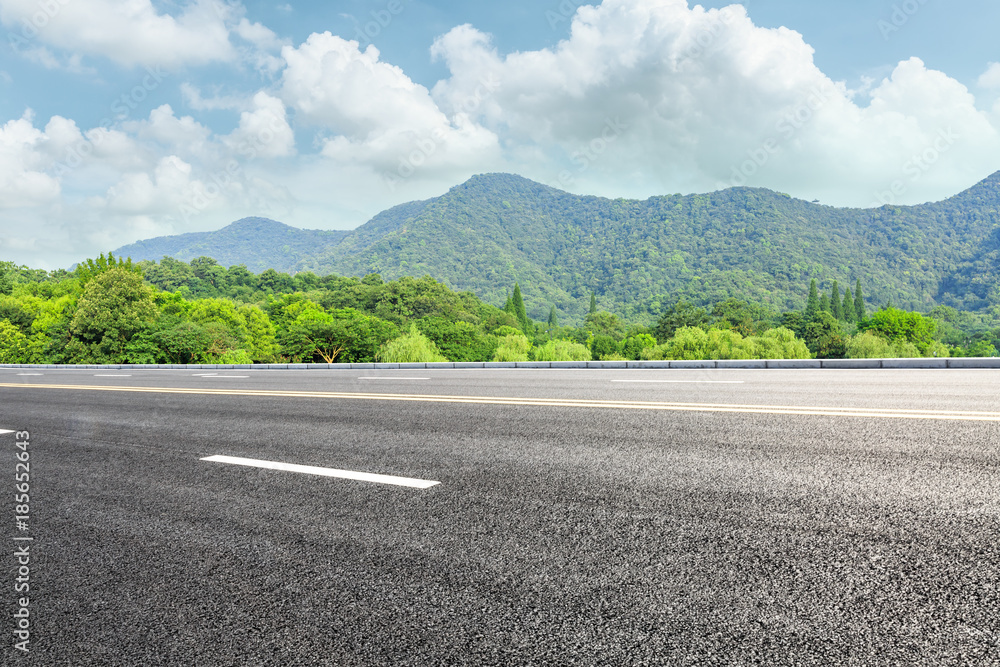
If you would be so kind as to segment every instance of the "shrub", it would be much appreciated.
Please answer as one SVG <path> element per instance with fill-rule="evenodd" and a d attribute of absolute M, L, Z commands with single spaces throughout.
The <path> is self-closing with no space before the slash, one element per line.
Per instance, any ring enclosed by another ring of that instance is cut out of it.
<path fill-rule="evenodd" d="M 29 339 L 18 328 L 5 319 L 0 320 L 0 363 L 27 363 L 29 352 Z"/>
<path fill-rule="evenodd" d="M 895 351 L 888 341 L 871 331 L 866 331 L 848 339 L 846 346 L 847 358 L 858 359 L 885 358 L 890 358 L 895 356 Z"/>
<path fill-rule="evenodd" d="M 590 348 L 593 360 L 598 360 L 605 356 L 616 354 L 619 352 L 617 341 L 611 336 L 604 334 L 598 334 L 591 339 Z"/>
<path fill-rule="evenodd" d="M 408 333 L 386 343 L 380 347 L 376 357 L 379 361 L 389 363 L 406 363 L 439 362 L 448 361 L 439 351 L 432 341 L 419 331 L 414 323 Z"/>
<path fill-rule="evenodd" d="M 531 344 L 527 337 L 520 333 L 515 335 L 508 335 L 500 337 L 493 360 L 497 362 L 505 362 L 528 361 Z"/>
<path fill-rule="evenodd" d="M 248 364 L 252 364 L 253 360 L 247 351 L 242 349 L 231 349 L 222 354 L 218 359 L 218 363 L 223 364 L 237 364 L 241 365 Z"/>
<path fill-rule="evenodd" d="M 533 354 L 534 361 L 586 361 L 591 360 L 591 352 L 586 346 L 582 344 L 564 340 L 550 341 L 534 349 Z"/>
<path fill-rule="evenodd" d="M 749 339 L 755 347 L 755 358 L 764 359 L 807 359 L 812 356 L 805 342 L 797 338 L 793 331 L 784 327 L 776 327 L 765 332 L 760 336 Z"/>
<path fill-rule="evenodd" d="M 938 323 L 933 319 L 914 312 L 907 312 L 892 307 L 875 313 L 868 319 L 859 324 L 859 331 L 871 331 L 894 343 L 898 341 L 905 341 L 914 345 L 922 354 L 930 345 Z"/>
<path fill-rule="evenodd" d="M 620 347 L 620 352 L 623 357 L 630 360 L 636 360 L 640 359 L 644 349 L 657 346 L 656 339 L 652 336 L 648 334 L 638 334 L 623 341 Z"/>

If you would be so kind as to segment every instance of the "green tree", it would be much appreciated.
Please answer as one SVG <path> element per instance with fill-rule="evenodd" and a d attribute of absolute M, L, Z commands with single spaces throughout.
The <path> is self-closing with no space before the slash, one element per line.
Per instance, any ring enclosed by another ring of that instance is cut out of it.
<path fill-rule="evenodd" d="M 0 295 L 11 294 L 16 278 L 16 267 L 13 262 L 4 261 L 0 261 Z"/>
<path fill-rule="evenodd" d="M 79 263 L 75 269 L 75 274 L 82 288 L 96 276 L 107 271 L 118 269 L 135 273 L 141 277 L 143 273 L 142 267 L 134 265 L 130 257 L 124 260 L 120 258 L 115 258 L 110 251 L 106 256 L 102 253 L 96 260 L 87 258 L 84 262 Z"/>
<path fill-rule="evenodd" d="M 225 268 L 219 265 L 217 261 L 211 257 L 201 256 L 190 261 L 192 273 L 215 293 L 223 292 L 227 286 L 227 272 Z"/>
<path fill-rule="evenodd" d="M 830 299 L 831 313 L 837 320 L 844 320 L 844 316 L 842 296 L 839 287 L 838 283 L 835 279 L 832 284 Z"/>
<path fill-rule="evenodd" d="M 656 346 L 657 342 L 655 338 L 651 335 L 642 333 L 626 338 L 619 347 L 620 354 L 628 360 L 638 360 L 642 358 L 643 350 Z"/>
<path fill-rule="evenodd" d="M 558 326 L 558 321 L 557 316 L 556 309 L 554 305 L 550 306 L 550 311 L 547 323 L 548 327 L 553 328 Z"/>
<path fill-rule="evenodd" d="M 418 330 L 416 324 L 412 324 L 408 333 L 386 343 L 380 347 L 376 357 L 378 361 L 389 363 L 412 363 L 441 362 L 448 361 L 431 341 Z"/>
<path fill-rule="evenodd" d="M 872 331 L 865 331 L 855 336 L 851 337 L 846 344 L 846 357 L 854 359 L 890 358 L 895 356 L 894 351 L 891 344 L 886 340 Z"/>
<path fill-rule="evenodd" d="M 861 287 L 860 278 L 856 282 L 854 303 L 855 315 L 855 321 L 860 322 L 867 318 L 865 303 Z"/>
<path fill-rule="evenodd" d="M 536 361 L 588 361 L 592 359 L 591 350 L 582 344 L 565 340 L 549 341 L 533 350 L 532 358 Z"/>
<path fill-rule="evenodd" d="M 530 322 L 527 315 L 525 306 L 518 283 L 515 284 L 511 300 L 513 305 L 514 313 L 523 331 L 530 332 Z"/>
<path fill-rule="evenodd" d="M 810 286 L 806 309 L 805 308 L 804 316 L 807 321 L 811 321 L 815 319 L 820 311 L 820 303 L 816 280 L 812 279 Z"/>
<path fill-rule="evenodd" d="M 592 314 L 598 313 L 597 312 L 596 294 L 592 292 L 590 298 L 589 313 Z"/>
<path fill-rule="evenodd" d="M 83 343 L 91 346 L 91 357 L 99 360 L 113 362 L 124 360 L 126 346 L 138 334 L 147 329 L 157 316 L 153 290 L 143 282 L 142 276 L 136 271 L 123 267 L 117 267 L 103 270 L 89 280 L 80 299 L 71 324 L 71 333 Z"/>
<path fill-rule="evenodd" d="M 727 328 L 738 332 L 743 336 L 753 336 L 769 329 L 773 324 L 775 313 L 765 306 L 753 304 L 734 298 L 730 298 L 713 305 L 712 314 L 716 321 L 712 326 L 716 328 Z"/>
<path fill-rule="evenodd" d="M 803 338 L 813 355 L 825 355 L 821 358 L 840 358 L 844 355 L 842 350 L 843 340 L 843 331 L 840 323 L 827 311 L 819 311 L 818 315 L 812 320 L 805 324 Z"/>
<path fill-rule="evenodd" d="M 27 336 L 6 319 L 0 319 L 0 363 L 30 363 L 29 357 L 30 347 Z"/>
<path fill-rule="evenodd" d="M 425 317 L 416 322 L 419 330 L 431 340 L 445 357 L 455 362 L 489 361 L 495 353 L 497 342 L 496 337 L 487 335 L 470 323 L 462 321 L 455 321 L 442 317 Z"/>
<path fill-rule="evenodd" d="M 854 300 L 852 295 L 850 286 L 848 286 L 845 291 L 842 306 L 843 319 L 848 322 L 857 322 Z"/>
<path fill-rule="evenodd" d="M 618 354 L 619 350 L 618 344 L 614 337 L 604 334 L 597 334 L 591 339 L 590 346 L 593 360 L 600 360 L 609 356 Z"/>
<path fill-rule="evenodd" d="M 267 269 L 258 276 L 258 285 L 260 290 L 272 294 L 283 294 L 292 292 L 295 288 L 294 278 L 286 273 L 280 273 L 273 269 Z"/>
<path fill-rule="evenodd" d="M 531 344 L 527 337 L 520 332 L 503 336 L 498 339 L 497 346 L 492 360 L 498 362 L 507 362 L 528 361 L 531 350 Z"/>
<path fill-rule="evenodd" d="M 595 335 L 604 335 L 609 336 L 616 340 L 621 340 L 625 334 L 625 328 L 616 315 L 603 311 L 586 315 L 584 325 L 584 329 Z"/>
<path fill-rule="evenodd" d="M 825 292 L 820 296 L 819 307 L 820 312 L 827 312 L 832 314 L 830 298 Z"/>
<path fill-rule="evenodd" d="M 922 355 L 931 346 L 938 322 L 933 319 L 914 312 L 908 312 L 893 308 L 889 308 L 875 313 L 868 319 L 859 323 L 859 331 L 871 331 L 881 336 L 893 344 L 903 341 L 913 344 Z"/>
<path fill-rule="evenodd" d="M 659 343 L 663 343 L 673 337 L 677 329 L 684 327 L 698 327 L 707 328 L 709 321 L 708 313 L 703 309 L 694 306 L 681 299 L 662 314 L 653 330 L 653 334 Z"/>

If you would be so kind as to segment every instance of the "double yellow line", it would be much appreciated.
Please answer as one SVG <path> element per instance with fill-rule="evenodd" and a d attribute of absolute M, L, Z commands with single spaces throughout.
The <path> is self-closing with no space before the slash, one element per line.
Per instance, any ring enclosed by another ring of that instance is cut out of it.
<path fill-rule="evenodd" d="M 785 406 L 597 400 L 405 394 L 232 389 L 146 387 L 83 385 L 0 383 L 0 388 L 22 389 L 43 389 L 165 394 L 181 394 L 341 400 L 364 400 L 523 406 L 668 411 L 853 417 L 961 421 L 1000 422 L 1000 412 L 911 410 L 899 409 L 821 407 L 815 406 Z"/>

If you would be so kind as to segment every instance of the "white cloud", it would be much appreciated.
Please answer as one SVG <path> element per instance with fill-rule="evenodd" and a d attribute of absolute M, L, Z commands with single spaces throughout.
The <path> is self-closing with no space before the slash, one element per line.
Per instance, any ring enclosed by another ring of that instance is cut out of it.
<path fill-rule="evenodd" d="M 1000 89 L 1000 63 L 994 62 L 989 65 L 987 69 L 979 78 L 977 83 L 981 87 L 989 89 Z"/>
<path fill-rule="evenodd" d="M 360 52 L 358 43 L 324 33 L 312 35 L 297 48 L 287 47 L 281 52 L 287 65 L 282 78 L 282 95 L 285 101 L 298 112 L 297 118 L 324 128 L 334 135 L 324 143 L 323 154 L 335 160 L 364 164 L 381 171 L 409 168 L 450 168 L 486 159 L 497 153 L 498 143 L 496 135 L 470 121 L 467 113 L 446 114 L 437 105 L 426 88 L 413 82 L 401 69 L 379 60 L 379 51 L 372 45 Z"/>
<path fill-rule="evenodd" d="M 54 201 L 60 195 L 60 183 L 44 171 L 53 163 L 46 153 L 46 146 L 53 138 L 35 128 L 29 111 L 21 119 L 9 121 L 0 128 L 0 209 L 45 205 Z M 55 128 L 56 135 L 62 128 Z"/>
<path fill-rule="evenodd" d="M 207 111 L 224 109 L 227 110 L 236 110 L 242 108 L 245 103 L 245 97 L 229 95 L 215 95 L 207 98 L 203 97 L 201 91 L 195 86 L 187 82 L 183 82 L 180 86 L 180 90 L 186 104 L 196 111 Z"/>
<path fill-rule="evenodd" d="M 230 42 L 227 22 L 236 10 L 220 0 L 198 0 L 185 6 L 177 17 L 158 12 L 150 0 L 77 0 L 40 3 L 35 0 L 0 0 L 0 20 L 11 32 L 18 47 L 29 46 L 37 39 L 50 46 L 80 54 L 106 57 L 120 65 L 131 66 L 135 65 L 173 67 L 234 60 L 236 53 Z"/>
<path fill-rule="evenodd" d="M 30 114 L 0 126 L 0 249 L 27 248 L 38 257 L 67 257 L 63 265 L 145 236 L 217 227 L 247 214 L 269 215 L 303 227 L 353 226 L 394 203 L 436 195 L 474 173 L 504 169 L 576 192 L 632 197 L 678 192 L 702 192 L 734 184 L 764 186 L 830 204 L 868 206 L 886 199 L 909 204 L 953 195 L 998 168 L 1000 105 L 984 113 L 970 90 L 915 58 L 898 63 L 884 79 L 868 80 L 852 91 L 817 68 L 811 47 L 793 30 L 756 27 L 740 5 L 709 11 L 681 0 L 608 0 L 576 11 L 568 38 L 545 50 L 499 53 L 490 36 L 464 24 L 435 40 L 430 55 L 445 64 L 450 74 L 428 90 L 381 56 L 378 50 L 324 32 L 292 47 L 268 28 L 244 18 L 241 6 L 206 0 L 186 5 L 171 17 L 146 0 L 72 0 L 24 49 L 44 49 L 53 67 L 72 68 L 81 55 L 104 55 L 122 64 L 187 65 L 220 61 L 257 66 L 255 76 L 276 82 L 262 90 L 180 84 L 190 116 L 163 104 L 144 118 L 129 118 L 126 108 L 110 127 L 82 130 L 71 119 L 55 116 L 37 128 Z M 0 19 L 15 32 L 34 1 L 0 0 Z M 1000 88 L 1000 64 L 991 64 L 979 79 L 980 106 L 993 105 L 993 91 Z M 208 111 L 234 111 L 229 128 L 209 127 Z M 295 132 L 315 134 L 313 146 L 296 146 Z M 106 23 L 69 13 L 72 6 L 109 19 Z"/>
<path fill-rule="evenodd" d="M 606 0 L 600 7 L 582 6 L 574 16 L 570 37 L 551 49 L 499 55 L 487 36 L 468 26 L 459 26 L 437 40 L 431 52 L 447 64 L 452 76 L 433 87 L 433 98 L 445 112 L 453 112 L 475 96 L 484 79 L 495 80 L 496 91 L 470 114 L 471 120 L 501 135 L 510 156 L 531 155 L 517 167 L 523 174 L 577 191 L 631 197 L 678 191 L 702 191 L 731 184 L 761 185 L 842 205 L 870 205 L 882 183 L 907 180 L 899 200 L 911 202 L 946 196 L 990 172 L 998 147 L 996 131 L 964 86 L 914 59 L 899 64 L 892 76 L 869 91 L 871 103 L 862 107 L 853 100 L 864 95 L 828 78 L 813 62 L 813 49 L 794 30 L 757 28 L 738 4 L 717 11 L 688 6 L 686 0 Z M 908 181 L 909 159 L 928 150 L 949 127 L 961 128 L 960 137 L 915 179 Z"/>
<path fill-rule="evenodd" d="M 294 133 L 287 121 L 285 107 L 281 100 L 264 92 L 258 92 L 253 99 L 253 111 L 242 111 L 238 128 L 222 140 L 241 158 L 246 159 L 287 157 L 295 154 L 295 140 Z"/>

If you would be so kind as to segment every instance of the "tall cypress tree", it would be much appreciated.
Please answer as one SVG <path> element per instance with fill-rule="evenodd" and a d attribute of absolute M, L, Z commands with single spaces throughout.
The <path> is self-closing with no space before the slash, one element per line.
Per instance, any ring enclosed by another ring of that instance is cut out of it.
<path fill-rule="evenodd" d="M 819 310 L 826 312 L 831 312 L 831 301 L 829 296 L 825 292 L 820 296 L 819 305 Z"/>
<path fill-rule="evenodd" d="M 519 286 L 516 282 L 511 300 L 513 304 L 515 317 L 516 317 L 522 329 L 527 332 L 529 322 Z"/>
<path fill-rule="evenodd" d="M 840 292 L 838 283 L 835 279 L 833 282 L 830 299 L 831 305 L 831 313 L 836 319 L 840 320 L 844 319 L 842 296 Z"/>
<path fill-rule="evenodd" d="M 597 314 L 596 294 L 592 292 L 590 301 L 589 314 Z"/>
<path fill-rule="evenodd" d="M 556 310 L 553 304 L 550 309 L 548 320 L 548 326 L 551 328 L 557 327 L 558 325 Z"/>
<path fill-rule="evenodd" d="M 858 279 L 856 283 L 854 304 L 856 317 L 859 322 L 866 318 L 866 308 L 861 286 L 860 279 Z"/>
<path fill-rule="evenodd" d="M 812 279 L 806 308 L 804 315 L 806 320 L 809 321 L 816 317 L 820 309 L 818 292 L 816 280 Z"/>
<path fill-rule="evenodd" d="M 854 301 L 850 286 L 848 286 L 845 291 L 843 300 L 842 309 L 844 319 L 849 322 L 853 322 L 856 321 L 856 315 Z"/>

